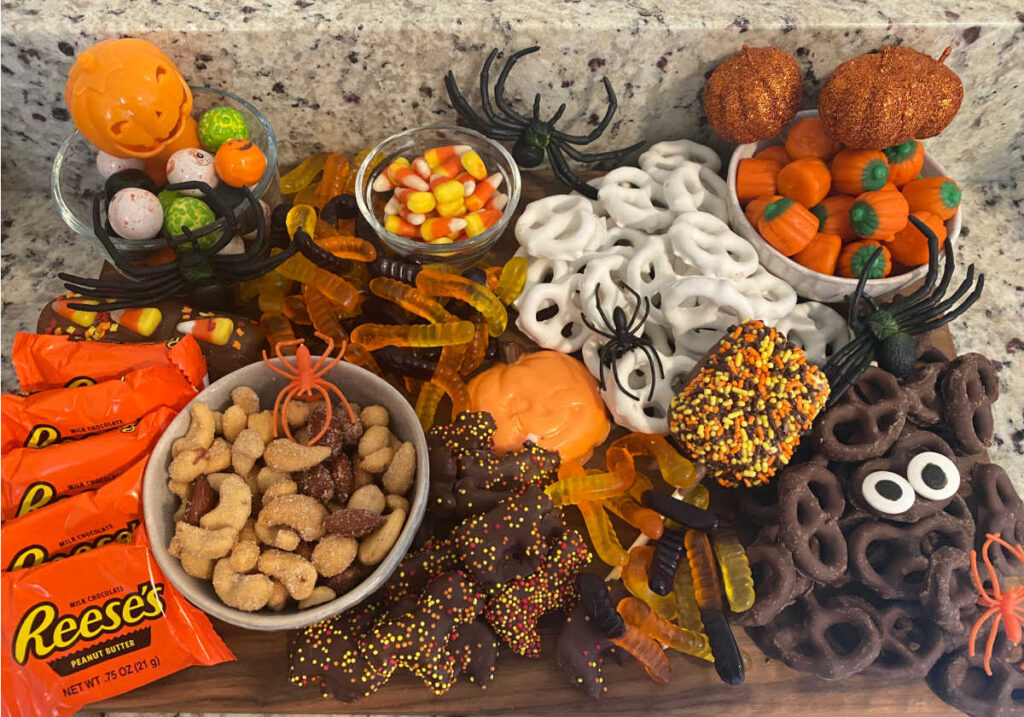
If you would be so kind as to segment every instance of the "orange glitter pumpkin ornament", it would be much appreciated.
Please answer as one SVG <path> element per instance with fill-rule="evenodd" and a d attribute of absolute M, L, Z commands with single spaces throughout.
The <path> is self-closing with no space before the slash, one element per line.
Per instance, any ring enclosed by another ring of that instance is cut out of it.
<path fill-rule="evenodd" d="M 498 364 L 474 377 L 468 385 L 471 409 L 491 412 L 497 425 L 494 439 L 496 450 L 501 453 L 518 449 L 528 439 L 533 440 L 542 448 L 559 452 L 563 461 L 577 460 L 584 461 L 591 455 L 593 448 L 605 441 L 610 429 L 610 424 L 594 378 L 580 361 L 560 352 L 545 350 L 523 355 L 512 363 Z"/>
<path fill-rule="evenodd" d="M 79 54 L 69 73 L 65 89 L 65 100 L 76 127 L 98 149 L 118 157 L 148 158 L 157 155 L 182 132 L 194 106 L 191 90 L 174 63 L 157 47 L 141 39 L 127 38 L 100 42 Z"/>

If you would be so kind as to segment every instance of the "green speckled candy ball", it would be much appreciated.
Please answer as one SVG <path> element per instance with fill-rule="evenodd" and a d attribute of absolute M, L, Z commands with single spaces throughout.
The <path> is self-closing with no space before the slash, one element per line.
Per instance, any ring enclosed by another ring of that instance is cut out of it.
<path fill-rule="evenodd" d="M 232 139 L 249 139 L 249 129 L 245 119 L 239 111 L 229 107 L 215 107 L 204 112 L 200 119 L 198 127 L 198 134 L 201 144 L 206 150 L 215 153 L 225 141 Z"/>
<path fill-rule="evenodd" d="M 174 200 L 165 212 L 164 219 L 164 228 L 172 236 L 179 236 L 185 226 L 195 231 L 216 221 L 216 216 L 212 210 L 204 201 L 195 198 L 182 196 Z M 201 248 L 206 248 L 213 245 L 220 236 L 220 232 L 214 232 L 199 238 L 198 242 Z M 187 248 L 187 244 L 181 248 Z"/>
<path fill-rule="evenodd" d="M 173 202 L 184 195 L 176 191 L 164 189 L 158 193 L 157 197 L 160 202 L 164 215 L 166 216 Z"/>

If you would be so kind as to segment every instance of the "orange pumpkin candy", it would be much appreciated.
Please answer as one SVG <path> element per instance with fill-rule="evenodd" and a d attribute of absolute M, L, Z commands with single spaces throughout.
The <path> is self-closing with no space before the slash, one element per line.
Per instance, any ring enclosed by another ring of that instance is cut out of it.
<path fill-rule="evenodd" d="M 888 241 L 895 233 L 903 229 L 907 224 L 909 211 L 908 202 L 900 192 L 881 189 L 877 191 L 866 192 L 858 196 L 851 206 L 849 213 L 851 227 L 860 236 L 864 238 Z"/>
<path fill-rule="evenodd" d="M 777 164 L 780 169 L 786 165 L 793 161 L 783 145 L 771 145 L 754 154 L 754 159 L 762 159 L 771 161 Z"/>
<path fill-rule="evenodd" d="M 472 409 L 491 413 L 496 422 L 495 445 L 498 453 L 516 450 L 531 436 L 541 447 L 559 452 L 563 461 L 588 459 L 594 448 L 606 439 L 611 426 L 594 378 L 580 361 L 560 352 L 544 350 L 524 355 L 512 364 L 498 364 L 474 377 L 467 385 Z"/>
<path fill-rule="evenodd" d="M 809 117 L 799 121 L 788 132 L 785 144 L 785 148 L 788 154 L 794 159 L 810 157 L 828 161 L 840 150 L 841 145 L 826 134 L 820 119 L 816 117 Z"/>
<path fill-rule="evenodd" d="M 850 278 L 858 278 L 880 246 L 881 251 L 871 264 L 868 279 L 876 279 L 888 276 L 892 270 L 892 261 L 889 249 L 884 245 L 874 240 L 864 240 L 849 243 L 844 246 L 839 258 L 837 266 L 838 274 L 843 277 Z"/>
<path fill-rule="evenodd" d="M 911 211 L 926 211 L 934 214 L 944 221 L 952 217 L 958 210 L 962 196 L 961 190 L 955 181 L 947 177 L 930 177 L 911 180 L 902 188 L 902 192 L 908 203 Z"/>
<path fill-rule="evenodd" d="M 741 205 L 759 196 L 776 193 L 776 184 L 779 167 L 773 160 L 748 158 L 740 160 L 737 166 L 735 185 L 737 197 Z"/>
<path fill-rule="evenodd" d="M 834 275 L 836 266 L 842 247 L 842 240 L 840 236 L 833 234 L 818 233 L 805 248 L 790 257 L 799 264 L 814 271 L 827 275 Z"/>
<path fill-rule="evenodd" d="M 915 139 L 911 139 L 905 142 L 887 148 L 883 151 L 887 158 L 890 168 L 889 181 L 898 187 L 902 187 L 910 181 L 918 177 L 923 167 L 924 157 L 924 149 L 922 143 Z"/>
<path fill-rule="evenodd" d="M 831 179 L 828 167 L 822 160 L 810 156 L 792 161 L 780 170 L 777 177 L 778 193 L 795 201 L 806 207 L 813 207 L 823 200 L 828 194 L 831 186 Z"/>
<path fill-rule="evenodd" d="M 132 38 L 101 41 L 79 54 L 69 73 L 65 88 L 65 100 L 76 127 L 98 149 L 118 157 L 150 158 L 158 154 L 183 131 L 186 118 L 190 117 L 193 105 L 192 91 L 170 58 L 148 41 Z"/>
<path fill-rule="evenodd" d="M 215 166 L 218 177 L 227 184 L 234 187 L 250 186 L 256 184 L 262 177 L 267 165 L 267 161 L 261 149 L 250 140 L 236 139 L 230 139 L 223 143 L 215 155 Z"/>
<path fill-rule="evenodd" d="M 845 241 L 852 240 L 857 236 L 849 223 L 849 210 L 857 197 L 846 195 L 838 194 L 826 198 L 809 210 L 819 219 L 818 233 L 839 235 Z"/>
<path fill-rule="evenodd" d="M 768 205 L 758 222 L 758 231 L 765 240 L 785 256 L 791 256 L 804 249 L 811 241 L 817 232 L 819 221 L 808 209 L 788 198 L 782 198 Z"/>
<path fill-rule="evenodd" d="M 835 156 L 831 163 L 832 185 L 835 191 L 843 194 L 856 195 L 866 192 L 880 190 L 887 182 L 889 175 L 889 167 L 886 155 L 880 151 L 844 149 Z"/>
<path fill-rule="evenodd" d="M 927 263 L 929 258 L 928 240 L 925 236 L 913 223 L 909 221 L 904 229 L 896 233 L 888 246 L 894 260 L 908 267 L 914 267 Z M 919 211 L 912 214 L 920 220 L 938 237 L 938 249 L 941 250 L 944 246 L 947 235 L 947 231 L 944 222 L 934 214 L 924 211 Z"/>
<path fill-rule="evenodd" d="M 760 219 L 763 215 L 765 209 L 768 205 L 777 200 L 784 198 L 780 195 L 774 194 L 768 194 L 756 198 L 748 202 L 744 209 L 744 214 L 751 226 L 756 228 Z"/>

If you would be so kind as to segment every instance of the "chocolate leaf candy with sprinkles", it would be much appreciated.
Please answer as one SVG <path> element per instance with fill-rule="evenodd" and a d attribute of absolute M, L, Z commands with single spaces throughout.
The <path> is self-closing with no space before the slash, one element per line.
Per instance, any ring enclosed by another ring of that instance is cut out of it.
<path fill-rule="evenodd" d="M 779 332 L 760 321 L 752 320 L 734 326 L 709 352 L 695 378 L 670 403 L 669 429 L 693 460 L 703 462 L 712 476 L 724 487 L 765 485 L 788 462 L 801 439 L 825 404 L 829 395 L 829 383 L 824 373 L 809 362 L 803 350 L 789 342 Z"/>

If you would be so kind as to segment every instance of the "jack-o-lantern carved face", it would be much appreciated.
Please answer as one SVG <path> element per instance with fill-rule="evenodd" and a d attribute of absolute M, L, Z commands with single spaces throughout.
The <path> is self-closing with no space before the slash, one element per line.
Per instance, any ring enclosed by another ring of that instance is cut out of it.
<path fill-rule="evenodd" d="M 494 366 L 474 378 L 468 385 L 472 408 L 490 412 L 496 421 L 495 444 L 498 453 L 518 449 L 526 439 L 532 438 L 543 448 L 559 452 L 563 460 L 580 459 L 585 461 L 595 447 L 604 441 L 610 429 L 610 424 L 594 378 L 579 360 L 555 351 L 539 351 L 522 356 L 514 364 Z"/>
<path fill-rule="evenodd" d="M 154 45 L 142 40 L 129 38 L 101 42 L 80 54 L 70 72 L 65 88 L 65 100 L 77 128 L 97 148 L 115 156 L 148 158 L 158 154 L 181 133 L 192 110 L 193 100 L 190 88 L 172 61 Z"/>

